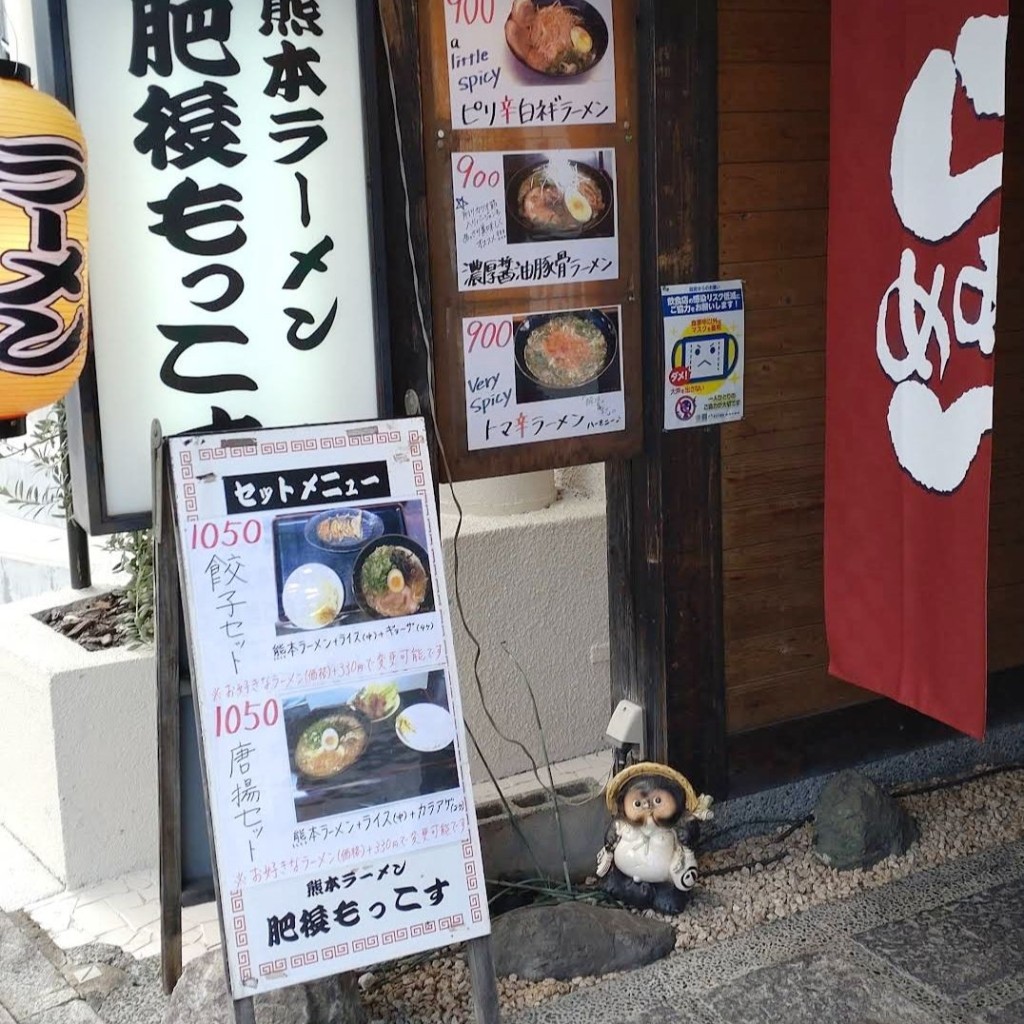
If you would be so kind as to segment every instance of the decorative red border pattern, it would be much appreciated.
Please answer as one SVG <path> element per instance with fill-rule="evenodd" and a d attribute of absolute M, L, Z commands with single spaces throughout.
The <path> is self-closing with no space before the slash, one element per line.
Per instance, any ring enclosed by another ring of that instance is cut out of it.
<path fill-rule="evenodd" d="M 198 520 L 198 507 L 197 490 L 194 475 L 194 468 L 192 462 L 192 450 L 183 450 L 180 455 L 181 473 L 183 482 L 182 487 L 186 517 L 186 521 L 192 522 Z"/>
<path fill-rule="evenodd" d="M 241 979 L 243 983 L 253 979 L 250 954 L 248 948 L 248 941 L 247 926 L 244 908 L 244 898 L 241 890 L 230 891 L 230 909 L 232 916 L 231 924 L 237 956 L 237 962 Z"/>
<path fill-rule="evenodd" d="M 281 958 L 281 959 L 264 963 L 260 965 L 260 974 L 264 977 L 268 977 L 286 972 L 287 968 L 287 958 Z"/>
<path fill-rule="evenodd" d="M 483 912 L 481 896 L 476 892 L 479 886 L 479 881 L 473 842 L 470 837 L 462 842 L 462 849 L 464 860 L 464 866 L 467 888 L 470 893 L 468 902 L 471 910 L 471 918 L 474 923 L 478 923 L 483 920 Z"/>

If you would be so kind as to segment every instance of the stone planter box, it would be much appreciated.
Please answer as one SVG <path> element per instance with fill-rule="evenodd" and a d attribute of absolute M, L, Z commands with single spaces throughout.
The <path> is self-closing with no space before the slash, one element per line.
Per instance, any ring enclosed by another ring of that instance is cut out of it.
<path fill-rule="evenodd" d="M 0 749 L 0 821 L 48 870 L 72 888 L 138 869 L 155 867 L 158 859 L 155 662 L 152 650 L 115 649 L 90 653 L 42 623 L 36 616 L 48 608 L 76 604 L 103 592 L 97 589 L 82 591 L 59 591 L 0 607 L 0 707 L 4 716 Z"/>

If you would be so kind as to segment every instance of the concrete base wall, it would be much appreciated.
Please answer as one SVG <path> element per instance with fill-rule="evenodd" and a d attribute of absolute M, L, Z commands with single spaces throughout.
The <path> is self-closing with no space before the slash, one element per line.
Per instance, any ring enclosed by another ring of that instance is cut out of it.
<path fill-rule="evenodd" d="M 561 474 L 559 498 L 547 509 L 510 516 L 466 516 L 461 529 L 456 575 L 453 515 L 443 514 L 442 525 L 458 666 L 466 718 L 496 778 L 505 778 L 531 768 L 528 759 L 512 740 L 519 740 L 539 764 L 546 760 L 524 676 L 532 685 L 552 762 L 566 761 L 602 749 L 610 708 L 604 502 L 601 472 Z M 40 610 L 85 599 L 91 592 L 60 591 L 0 607 L 0 703 L 4 716 L 0 746 L 0 822 L 52 872 L 71 886 L 157 864 L 158 843 L 155 676 L 152 652 L 87 652 L 32 617 Z M 478 687 L 474 671 L 475 648 L 453 603 L 458 584 L 470 628 L 481 644 Z M 486 782 L 489 776 L 476 753 L 471 753 L 473 782 Z M 485 701 L 501 734 L 487 721 Z M 534 828 L 548 816 L 536 812 Z M 21 524 L 21 530 L 52 530 Z"/>
<path fill-rule="evenodd" d="M 89 653 L 33 618 L 34 611 L 83 599 L 91 592 L 64 591 L 0 608 L 0 705 L 4 710 L 3 741 L 0 745 L 0 822 L 54 874 L 72 887 L 156 864 L 158 842 L 155 679 L 153 653 L 119 650 Z"/>
<path fill-rule="evenodd" d="M 503 736 L 521 742 L 539 764 L 545 757 L 525 677 L 533 688 L 551 761 L 564 761 L 605 748 L 604 734 L 611 711 L 608 647 L 608 615 L 605 512 L 602 475 L 596 470 L 563 478 L 559 499 L 548 508 L 519 515 L 497 517 L 466 515 L 461 528 L 457 573 L 454 546 L 455 515 L 442 514 L 445 560 L 464 713 L 493 773 L 500 779 L 530 769 L 529 758 L 512 742 L 503 738 L 488 720 L 485 705 Z M 481 645 L 478 672 L 474 673 L 475 645 L 463 625 L 454 599 L 458 587 L 469 628 Z M 471 758 L 473 781 L 486 782 L 488 775 L 474 751 Z"/>

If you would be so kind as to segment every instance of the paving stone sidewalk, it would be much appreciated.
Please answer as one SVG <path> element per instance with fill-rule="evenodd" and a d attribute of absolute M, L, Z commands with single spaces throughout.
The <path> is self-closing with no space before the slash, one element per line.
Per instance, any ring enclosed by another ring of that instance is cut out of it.
<path fill-rule="evenodd" d="M 78 994 L 66 978 L 43 953 L 35 941 L 8 915 L 0 913 L 0 1024 L 103 1024 L 102 1020 Z"/>
<path fill-rule="evenodd" d="M 1024 841 L 948 864 L 828 906 L 817 907 L 730 940 L 670 958 L 547 1004 L 506 1017 L 505 1024 L 849 1024 L 1024 1024 Z M 0 1024 L 160 1024 L 163 1003 L 143 986 L 119 994 L 116 1014 L 93 1010 L 16 921 L 0 913 Z M 154 970 L 149 988 L 158 986 Z"/>
<path fill-rule="evenodd" d="M 651 966 L 506 1018 L 506 1024 L 851 1024 L 1024 1024 L 1024 841 L 966 858 L 830 905 L 817 907 L 704 949 L 672 956 Z"/>

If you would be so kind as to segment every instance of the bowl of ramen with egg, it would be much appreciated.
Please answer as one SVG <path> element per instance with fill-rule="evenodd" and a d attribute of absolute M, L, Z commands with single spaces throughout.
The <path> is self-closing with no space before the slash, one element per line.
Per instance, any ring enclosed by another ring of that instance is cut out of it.
<path fill-rule="evenodd" d="M 353 591 L 357 604 L 371 618 L 395 618 L 433 610 L 428 556 L 420 545 L 404 535 L 383 535 L 365 546 L 360 552 L 354 564 L 352 573 Z"/>
<path fill-rule="evenodd" d="M 514 336 L 514 347 L 517 370 L 542 391 L 564 392 L 594 384 L 612 364 L 617 352 L 617 329 L 609 317 L 598 309 L 534 315 L 519 323 Z"/>
<path fill-rule="evenodd" d="M 346 705 L 335 708 L 324 708 L 313 712 L 300 722 L 291 751 L 293 766 L 304 783 L 318 784 L 333 780 L 359 761 L 369 745 L 371 725 L 369 718 L 356 708 Z"/>
<path fill-rule="evenodd" d="M 609 31 L 605 20 L 592 4 L 582 0 L 514 0 L 505 24 L 505 38 L 510 51 L 527 69 L 550 78 L 571 78 L 591 70 L 605 56 L 609 43 Z"/>
<path fill-rule="evenodd" d="M 523 233 L 527 242 L 575 238 L 611 233 L 614 225 L 606 223 L 613 209 L 613 186 L 607 172 L 578 161 L 566 159 L 547 159 L 527 165 L 510 176 L 506 193 L 506 208 L 509 216 Z"/>
<path fill-rule="evenodd" d="M 304 528 L 305 540 L 314 547 L 331 552 L 355 549 L 383 534 L 384 526 L 382 519 L 371 511 L 355 508 L 348 509 L 331 509 L 312 516 Z"/>

